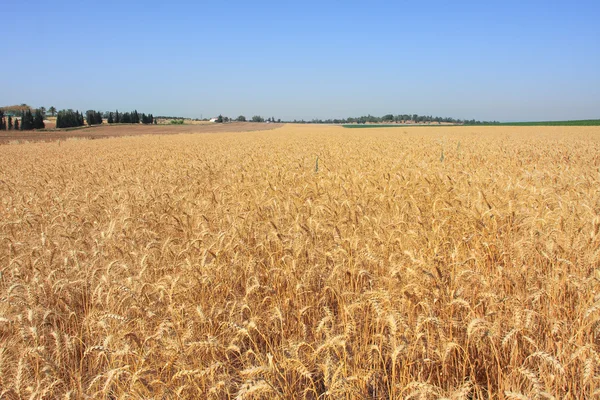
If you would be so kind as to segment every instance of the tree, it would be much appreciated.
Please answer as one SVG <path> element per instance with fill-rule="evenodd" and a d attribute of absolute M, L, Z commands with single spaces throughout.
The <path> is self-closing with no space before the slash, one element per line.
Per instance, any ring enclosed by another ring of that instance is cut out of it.
<path fill-rule="evenodd" d="M 154 119 L 152 115 L 152 114 L 147 115 L 143 113 L 142 116 L 142 123 L 145 124 L 152 124 Z"/>
<path fill-rule="evenodd" d="M 50 114 L 54 117 L 57 111 L 55 107 L 53 106 L 51 106 L 48 110 L 49 113 L 50 111 Z"/>
<path fill-rule="evenodd" d="M 0 110 L 0 130 L 6 130 L 6 127 L 4 118 L 4 114 L 3 110 Z"/>
<path fill-rule="evenodd" d="M 264 118 L 260 116 L 256 115 L 254 116 L 253 116 L 251 120 L 253 121 L 251 122 L 264 122 Z"/>
<path fill-rule="evenodd" d="M 15 117 L 14 128 L 15 130 L 19 130 L 20 128 L 19 124 L 19 120 L 16 118 Z"/>
<path fill-rule="evenodd" d="M 394 120 L 394 116 L 391 114 L 386 114 L 388 115 L 384 115 L 382 118 L 383 121 L 392 121 Z"/>
<path fill-rule="evenodd" d="M 152 124 L 154 119 L 152 114 L 147 115 L 143 114 L 142 115 L 142 123 L 147 124 Z"/>
<path fill-rule="evenodd" d="M 63 110 L 58 112 L 56 123 L 56 128 L 65 128 L 83 126 L 84 124 L 83 115 L 76 111 L 70 110 Z"/>
<path fill-rule="evenodd" d="M 88 126 L 92 126 L 90 125 L 95 124 L 95 118 L 94 111 L 90 110 L 89 109 L 86 113 L 86 119 Z"/>
<path fill-rule="evenodd" d="M 13 122 L 12 117 L 10 114 L 8 117 L 8 128 L 9 130 L 13 129 Z"/>
<path fill-rule="evenodd" d="M 21 121 L 21 130 L 33 130 L 35 127 L 33 113 L 32 115 L 30 108 L 26 111 L 22 112 Z M 43 119 L 42 122 L 43 124 Z"/>
<path fill-rule="evenodd" d="M 116 123 L 120 123 L 121 122 L 120 117 L 120 115 L 117 109 L 115 114 L 115 118 L 114 122 Z"/>
<path fill-rule="evenodd" d="M 111 111 L 108 115 L 108 120 L 106 121 L 110 124 L 112 124 L 114 121 L 113 117 L 113 113 Z"/>
<path fill-rule="evenodd" d="M 39 110 L 44 118 L 46 114 L 46 108 L 42 106 L 42 107 L 39 108 Z"/>
<path fill-rule="evenodd" d="M 216 121 L 218 123 L 223 123 L 223 116 L 221 115 L 219 115 Z"/>
<path fill-rule="evenodd" d="M 236 120 L 236 121 L 241 122 L 246 122 L 246 117 L 242 115 L 241 115 L 237 117 Z"/>
<path fill-rule="evenodd" d="M 44 129 L 45 127 L 43 114 L 41 110 L 42 109 L 37 109 L 35 113 L 35 117 L 33 119 L 33 128 L 36 129 Z"/>
<path fill-rule="evenodd" d="M 29 114 L 31 114 L 31 110 L 26 110 L 28 111 L 23 111 L 21 115 L 21 130 L 23 131 L 27 131 L 33 129 L 33 123 L 29 118 Z"/>
<path fill-rule="evenodd" d="M 90 125 L 98 125 L 102 124 L 103 121 L 101 112 L 92 110 L 88 110 L 86 113 L 86 120 L 89 126 Z"/>

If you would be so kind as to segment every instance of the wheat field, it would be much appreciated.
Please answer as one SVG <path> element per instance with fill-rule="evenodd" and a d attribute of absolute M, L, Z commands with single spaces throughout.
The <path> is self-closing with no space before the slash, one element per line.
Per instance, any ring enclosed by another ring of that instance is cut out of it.
<path fill-rule="evenodd" d="M 348 130 L 337 126 L 288 126 L 263 132 L 133 137 L 0 146 L 0 398 L 13 399 L 371 399 L 465 399 L 600 398 L 600 127 L 431 127 Z"/>

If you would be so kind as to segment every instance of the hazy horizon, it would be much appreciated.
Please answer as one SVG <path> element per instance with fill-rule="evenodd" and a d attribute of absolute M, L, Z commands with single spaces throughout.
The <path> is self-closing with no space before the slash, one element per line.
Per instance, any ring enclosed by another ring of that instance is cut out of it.
<path fill-rule="evenodd" d="M 0 92 L 0 106 L 19 104 L 61 108 L 132 111 L 196 118 L 226 115 L 231 117 L 259 115 L 284 119 L 343 118 L 365 115 L 415 114 L 466 119 L 510 121 L 588 119 L 600 119 L 600 4 L 591 1 L 569 2 L 504 2 L 497 4 L 466 2 L 448 4 L 436 1 L 422 2 L 407 5 L 377 1 L 364 5 L 353 1 L 341 5 L 310 1 L 289 5 L 273 2 L 227 2 L 226 7 L 214 2 L 102 2 L 101 6 L 72 1 L 47 2 L 29 1 L 26 8 L 13 2 L 5 5 L 0 32 L 5 39 L 5 60 L 0 68 L 5 77 Z"/>

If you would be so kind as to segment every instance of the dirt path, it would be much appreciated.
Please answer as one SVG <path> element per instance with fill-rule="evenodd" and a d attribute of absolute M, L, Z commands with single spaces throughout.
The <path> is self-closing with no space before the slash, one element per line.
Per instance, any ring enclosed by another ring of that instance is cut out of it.
<path fill-rule="evenodd" d="M 214 124 L 186 125 L 131 125 L 127 124 L 111 125 L 105 125 L 69 131 L 64 130 L 48 131 L 0 131 L 0 145 L 13 141 L 50 141 L 63 140 L 69 138 L 95 139 L 126 136 L 153 135 L 165 135 L 187 133 L 195 133 L 244 132 L 275 129 L 284 125 L 282 124 L 275 124 L 234 122 L 236 123 Z"/>

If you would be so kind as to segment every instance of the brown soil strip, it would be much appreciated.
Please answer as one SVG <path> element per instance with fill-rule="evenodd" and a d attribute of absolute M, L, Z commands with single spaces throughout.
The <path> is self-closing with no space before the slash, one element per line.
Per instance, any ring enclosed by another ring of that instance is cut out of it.
<path fill-rule="evenodd" d="M 127 136 L 154 135 L 166 135 L 187 133 L 191 134 L 195 134 L 227 132 L 245 132 L 274 129 L 283 126 L 283 124 L 275 124 L 234 122 L 236 123 L 189 125 L 133 125 L 125 124 L 96 126 L 88 128 L 73 130 L 25 131 L 0 131 L 0 145 L 14 141 L 25 141 L 29 142 L 42 141 L 52 141 L 63 140 L 69 138 L 96 139 Z"/>

